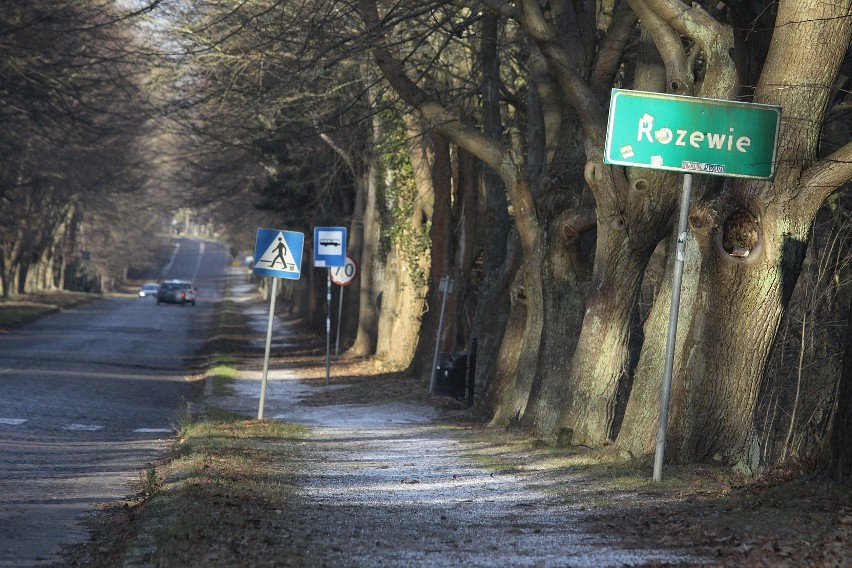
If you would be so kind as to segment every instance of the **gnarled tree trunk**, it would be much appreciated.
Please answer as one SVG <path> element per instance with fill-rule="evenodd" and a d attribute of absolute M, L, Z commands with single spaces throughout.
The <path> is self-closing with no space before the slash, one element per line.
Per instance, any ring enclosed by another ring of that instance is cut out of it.
<path fill-rule="evenodd" d="M 778 155 L 778 172 L 774 182 L 734 180 L 715 201 L 695 206 L 691 217 L 693 234 L 687 250 L 687 265 L 696 266 L 693 310 L 679 335 L 669 426 L 668 455 L 681 462 L 717 459 L 751 468 L 758 465 L 753 423 L 756 398 L 777 328 L 799 272 L 812 220 L 825 197 L 852 175 L 849 159 L 852 143 L 821 162 L 814 163 L 828 94 L 852 34 L 850 2 L 828 3 L 813 1 L 780 2 L 772 43 L 755 96 L 755 102 L 780 105 L 783 109 Z M 642 366 L 634 384 L 635 405 L 631 399 L 623 433 L 631 432 L 618 443 L 635 453 L 647 453 L 657 423 L 643 407 L 653 401 L 654 378 L 643 375 L 650 367 Z M 724 245 L 733 231 L 750 234 L 751 245 L 743 252 Z M 658 352 L 662 330 L 652 327 L 646 335 L 646 348 Z M 648 324 L 663 325 L 663 318 L 652 318 Z"/>

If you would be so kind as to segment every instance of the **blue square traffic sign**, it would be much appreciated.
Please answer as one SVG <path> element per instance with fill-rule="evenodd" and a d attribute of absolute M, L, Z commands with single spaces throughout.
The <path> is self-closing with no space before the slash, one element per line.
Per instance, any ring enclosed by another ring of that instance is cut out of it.
<path fill-rule="evenodd" d="M 314 227 L 314 267 L 332 267 L 345 266 L 346 262 L 347 234 L 347 229 L 344 227 Z"/>
<path fill-rule="evenodd" d="M 272 229 L 259 228 L 257 231 L 254 268 L 253 272 L 258 275 L 292 279 L 300 279 L 304 240 L 304 233 Z"/>

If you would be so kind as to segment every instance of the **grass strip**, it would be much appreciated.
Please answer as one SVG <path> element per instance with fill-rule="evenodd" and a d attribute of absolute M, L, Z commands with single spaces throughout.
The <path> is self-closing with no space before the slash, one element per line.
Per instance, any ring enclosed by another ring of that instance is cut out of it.
<path fill-rule="evenodd" d="M 124 566 L 211 566 L 264 565 L 270 561 L 281 562 L 280 552 L 287 549 L 287 502 L 295 487 L 294 458 L 298 455 L 299 445 L 310 434 L 307 427 L 275 421 L 240 420 L 236 421 L 205 421 L 186 424 L 174 459 L 159 468 L 158 489 L 145 505 L 145 516 L 136 540 L 124 562 Z"/>
<path fill-rule="evenodd" d="M 16 296 L 6 299 L 0 299 L 0 332 L 7 331 L 21 326 L 53 313 L 93 301 L 101 297 L 96 294 L 91 294 L 80 292 L 57 291 L 53 292 L 34 293 Z"/>
<path fill-rule="evenodd" d="M 207 371 L 206 375 L 212 386 L 212 391 L 215 396 L 230 396 L 234 394 L 234 389 L 232 385 L 238 375 L 237 369 L 232 366 L 220 364 L 213 367 Z"/>

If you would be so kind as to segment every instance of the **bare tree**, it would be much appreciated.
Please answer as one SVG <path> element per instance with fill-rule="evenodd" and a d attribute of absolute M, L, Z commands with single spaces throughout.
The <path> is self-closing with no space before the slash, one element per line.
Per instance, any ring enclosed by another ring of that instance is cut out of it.
<path fill-rule="evenodd" d="M 55 266 L 71 266 L 82 257 L 67 237 L 73 233 L 75 223 L 85 223 L 91 219 L 86 204 L 106 209 L 124 193 L 138 189 L 139 155 L 133 152 L 136 141 L 143 131 L 144 115 L 138 104 L 141 63 L 132 57 L 133 36 L 111 3 L 33 2 L 24 6 L 7 1 L 2 11 L 2 73 L 4 87 L 0 96 L 5 127 L 0 139 L 6 158 L 0 170 L 0 198 L 3 202 L 0 235 L 2 285 L 4 295 L 62 285 L 62 271 Z M 102 258 L 109 250 L 88 251 Z"/>

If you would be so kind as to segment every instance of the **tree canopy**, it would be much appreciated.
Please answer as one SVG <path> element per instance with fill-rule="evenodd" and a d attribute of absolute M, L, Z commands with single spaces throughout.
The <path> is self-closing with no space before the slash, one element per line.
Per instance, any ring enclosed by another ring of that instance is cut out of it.
<path fill-rule="evenodd" d="M 189 2 L 178 0 L 121 3 L 102 0 L 82 6 L 72 2 L 6 3 L 0 27 L 0 112 L 8 127 L 0 138 L 5 159 L 0 167 L 2 293 L 125 277 L 128 267 L 113 249 L 134 250 L 141 234 L 166 233 L 175 210 L 203 220 L 239 251 L 250 250 L 255 228 L 272 223 L 308 233 L 316 225 L 348 225 L 362 270 L 348 314 L 347 343 L 353 354 L 377 356 L 430 383 L 433 350 L 464 351 L 476 337 L 482 360 L 476 376 L 476 412 L 487 421 L 530 429 L 545 438 L 601 447 L 612 445 L 639 457 L 654 452 L 664 357 L 671 352 L 674 377 L 666 453 L 672 461 L 721 461 L 749 471 L 794 460 L 836 464 L 841 475 L 849 475 L 849 365 L 843 328 L 849 317 L 849 180 L 852 175 L 849 102 L 851 1 L 676 0 L 383 2 L 330 0 Z M 674 227 L 683 183 L 680 173 L 603 162 L 612 88 L 775 105 L 783 108 L 774 180 L 695 175 L 686 236 Z M 319 318 L 323 308 L 314 298 L 322 283 L 308 278 L 283 289 L 291 308 Z M 673 265 L 685 267 L 678 334 L 670 339 L 667 332 Z M 444 299 L 438 286 L 443 275 L 456 279 L 455 293 Z M 439 331 L 438 305 L 449 298 L 449 322 Z M 128 229 L 127 216 L 148 221 Z"/>

